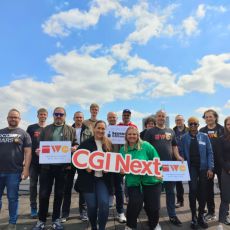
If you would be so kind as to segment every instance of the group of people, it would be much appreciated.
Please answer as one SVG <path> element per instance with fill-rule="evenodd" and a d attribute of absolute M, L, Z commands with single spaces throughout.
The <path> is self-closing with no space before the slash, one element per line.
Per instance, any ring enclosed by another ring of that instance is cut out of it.
<path fill-rule="evenodd" d="M 46 109 L 42 108 L 37 111 L 38 123 L 29 125 L 26 131 L 18 127 L 21 119 L 18 109 L 11 109 L 7 115 L 8 127 L 0 130 L 0 211 L 2 207 L 2 196 L 6 186 L 9 210 L 9 221 L 8 230 L 16 229 L 18 214 L 18 196 L 20 180 L 30 178 L 30 196 L 31 218 L 39 218 L 32 230 L 40 230 L 45 229 L 48 212 L 50 196 L 53 188 L 54 192 L 52 219 L 52 229 L 60 230 L 64 229 L 62 222 L 67 222 L 70 214 L 72 187 L 79 193 L 79 209 L 81 221 L 89 221 L 92 230 L 105 230 L 112 198 L 116 196 L 116 204 L 117 218 L 120 223 L 126 223 L 125 230 L 132 230 L 137 228 L 137 219 L 143 207 L 146 213 L 150 230 L 160 230 L 159 218 L 160 214 L 160 197 L 163 189 L 166 194 L 166 205 L 170 223 L 177 226 L 183 225 L 176 214 L 176 208 L 184 207 L 184 191 L 182 182 L 164 181 L 164 177 L 148 175 L 126 174 L 122 170 L 118 173 L 96 170 L 75 168 L 71 163 L 47 164 L 39 164 L 39 155 L 41 151 L 39 147 L 40 141 L 70 141 L 72 154 L 78 149 L 86 149 L 92 152 L 96 150 L 106 152 L 120 152 L 125 159 L 126 154 L 131 155 L 132 159 L 149 161 L 158 158 L 163 161 L 187 161 L 190 175 L 189 188 L 189 202 L 191 213 L 191 228 L 195 230 L 199 227 L 208 228 L 208 221 L 215 219 L 214 176 L 217 175 L 221 196 L 221 202 L 219 212 L 219 222 L 230 226 L 230 219 L 228 215 L 230 199 L 230 155 L 230 117 L 225 118 L 224 127 L 218 123 L 218 115 L 215 110 L 210 109 L 204 112 L 205 126 L 199 130 L 199 119 L 195 117 L 189 117 L 187 127 L 183 115 L 176 115 L 175 120 L 176 125 L 173 129 L 166 127 L 166 112 L 162 110 L 157 111 L 154 117 L 148 117 L 145 121 L 145 129 L 140 133 L 137 127 L 131 120 L 131 113 L 130 109 L 124 109 L 122 115 L 122 122 L 118 123 L 118 118 L 116 112 L 108 112 L 107 117 L 107 122 L 98 119 L 99 106 L 93 102 L 90 107 L 91 117 L 85 121 L 83 112 L 78 111 L 74 113 L 74 124 L 70 126 L 66 124 L 66 110 L 62 107 L 56 107 L 53 112 L 53 123 L 49 125 L 45 124 L 49 113 Z M 124 145 L 118 144 L 113 144 L 106 134 L 107 126 L 126 126 Z M 124 196 L 127 202 L 126 214 L 124 208 Z M 37 190 L 38 180 L 39 184 L 38 206 L 37 203 Z M 74 185 L 74 179 L 77 172 L 77 178 Z M 177 201 L 175 200 L 175 186 Z M 205 209 L 207 204 L 207 214 Z"/>

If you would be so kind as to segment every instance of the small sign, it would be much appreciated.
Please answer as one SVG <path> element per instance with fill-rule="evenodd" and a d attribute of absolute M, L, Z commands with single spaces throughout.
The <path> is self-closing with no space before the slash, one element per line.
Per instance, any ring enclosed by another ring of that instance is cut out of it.
<path fill-rule="evenodd" d="M 108 126 L 106 130 L 107 134 L 107 137 L 111 139 L 112 144 L 123 144 L 121 145 L 125 144 L 125 133 L 128 127 L 129 126 L 121 126 L 112 125 Z"/>
<path fill-rule="evenodd" d="M 71 142 L 69 141 L 42 141 L 41 140 L 40 145 L 39 164 L 52 164 L 67 163 L 71 163 Z"/>

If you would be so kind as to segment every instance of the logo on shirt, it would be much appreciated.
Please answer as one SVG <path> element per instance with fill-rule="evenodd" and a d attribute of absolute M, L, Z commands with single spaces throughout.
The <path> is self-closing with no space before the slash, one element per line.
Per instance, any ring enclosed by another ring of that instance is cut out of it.
<path fill-rule="evenodd" d="M 156 134 L 155 136 L 155 140 L 171 140 L 172 134 L 167 132 L 164 134 Z"/>
<path fill-rule="evenodd" d="M 209 138 L 211 139 L 214 138 L 218 138 L 218 136 L 217 132 L 213 131 L 208 131 L 208 133 L 207 133 Z"/>

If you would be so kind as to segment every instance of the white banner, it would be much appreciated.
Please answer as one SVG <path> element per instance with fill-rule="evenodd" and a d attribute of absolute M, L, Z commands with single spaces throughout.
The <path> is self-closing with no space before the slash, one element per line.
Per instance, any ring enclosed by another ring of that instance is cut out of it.
<path fill-rule="evenodd" d="M 52 164 L 67 163 L 71 163 L 71 142 L 69 141 L 42 141 L 41 140 L 40 145 L 39 164 Z"/>
<path fill-rule="evenodd" d="M 190 181 L 190 177 L 189 172 L 187 161 L 184 161 L 183 163 L 180 161 L 161 161 L 162 167 L 163 181 Z"/>
<path fill-rule="evenodd" d="M 121 145 L 125 144 L 125 133 L 128 127 L 129 126 L 118 126 L 114 125 L 114 126 L 109 125 L 106 130 L 107 136 L 111 140 L 112 144 L 123 144 Z"/>

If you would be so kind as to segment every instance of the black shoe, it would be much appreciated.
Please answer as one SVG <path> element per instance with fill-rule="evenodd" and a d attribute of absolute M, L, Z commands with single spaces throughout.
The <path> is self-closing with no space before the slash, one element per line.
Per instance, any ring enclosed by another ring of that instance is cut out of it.
<path fill-rule="evenodd" d="M 196 215 L 194 218 L 193 216 L 190 226 L 192 229 L 198 229 L 199 227 Z"/>
<path fill-rule="evenodd" d="M 184 206 L 184 202 L 177 202 L 175 206 L 175 208 L 179 208 Z"/>
<path fill-rule="evenodd" d="M 203 214 L 202 216 L 199 216 L 198 219 L 198 223 L 200 227 L 205 229 L 208 228 L 208 225 L 204 218 Z"/>
<path fill-rule="evenodd" d="M 179 220 L 177 216 L 172 216 L 174 217 L 170 217 L 169 219 L 171 223 L 177 226 L 181 226 L 182 224 L 180 220 Z"/>

